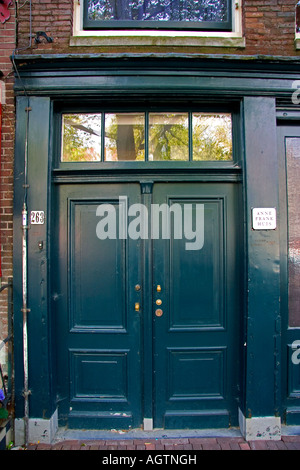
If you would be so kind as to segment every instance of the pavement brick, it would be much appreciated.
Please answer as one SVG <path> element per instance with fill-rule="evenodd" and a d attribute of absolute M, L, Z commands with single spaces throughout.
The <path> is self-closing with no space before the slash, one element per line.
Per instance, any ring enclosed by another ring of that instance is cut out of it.
<path fill-rule="evenodd" d="M 237 441 L 236 439 L 228 438 L 218 438 L 217 441 L 221 448 L 221 450 L 231 450 L 231 443 L 237 443 Z"/>
<path fill-rule="evenodd" d="M 193 444 L 217 444 L 217 438 L 191 438 L 190 441 Z"/>
<path fill-rule="evenodd" d="M 154 443 L 150 443 L 146 442 L 145 444 L 146 450 L 155 450 L 155 445 Z"/>
<path fill-rule="evenodd" d="M 285 442 L 292 442 L 299 443 L 300 441 L 300 436 L 282 436 L 282 441 Z"/>
<path fill-rule="evenodd" d="M 146 451 L 183 451 L 218 450 L 300 450 L 300 435 L 298 436 L 283 436 L 281 440 L 277 441 L 264 440 L 246 441 L 241 437 L 237 437 L 181 438 L 141 439 L 119 439 L 79 440 L 67 440 L 56 442 L 51 445 L 42 443 L 30 443 L 26 450 L 77 450 L 126 451 L 135 451 L 139 450 Z"/>
<path fill-rule="evenodd" d="M 300 443 L 289 442 L 285 442 L 285 444 L 287 448 L 287 450 L 300 450 Z"/>
<path fill-rule="evenodd" d="M 278 445 L 278 443 L 280 444 L 283 442 L 279 441 L 269 441 L 266 443 L 269 450 L 280 450 L 280 445 Z M 283 443 L 283 445 L 286 450 L 286 447 Z"/>
<path fill-rule="evenodd" d="M 51 450 L 51 446 L 52 445 L 48 444 L 39 443 L 37 446 L 36 450 Z"/>
<path fill-rule="evenodd" d="M 36 450 L 37 449 L 37 445 L 35 444 L 29 444 L 27 448 L 27 450 L 31 451 L 32 450 Z"/>
<path fill-rule="evenodd" d="M 165 448 L 163 444 L 156 444 L 155 446 L 155 450 L 164 450 Z"/>
<path fill-rule="evenodd" d="M 125 440 L 127 439 L 123 439 L 118 441 L 119 445 L 125 446 L 130 445 L 134 445 L 134 440 L 129 440 L 131 439 Z"/>
<path fill-rule="evenodd" d="M 287 448 L 284 442 L 285 441 L 279 440 L 281 441 L 276 441 L 276 445 L 279 451 L 280 450 L 287 450 Z"/>
<path fill-rule="evenodd" d="M 282 439 L 283 442 L 286 447 L 291 450 L 300 450 L 300 436 L 283 436 Z"/>
<path fill-rule="evenodd" d="M 57 443 L 51 446 L 51 450 L 62 450 L 63 446 L 63 442 L 58 442 L 60 443 Z"/>
<path fill-rule="evenodd" d="M 203 448 L 201 444 L 199 443 L 195 443 L 193 444 L 192 445 L 192 449 L 197 451 L 198 450 L 203 450 Z"/>
<path fill-rule="evenodd" d="M 210 451 L 217 450 L 221 450 L 221 446 L 219 444 L 211 443 L 209 444 L 203 444 L 202 449 L 208 451 L 208 450 Z"/>
<path fill-rule="evenodd" d="M 233 450 L 240 451 L 241 449 L 240 445 L 238 441 L 233 441 L 228 445 L 230 445 L 230 449 Z"/>
<path fill-rule="evenodd" d="M 261 440 L 257 440 L 253 441 L 250 441 L 249 444 L 252 450 L 270 450 L 267 445 L 267 441 Z"/>
<path fill-rule="evenodd" d="M 251 450 L 251 449 L 248 443 L 246 442 L 240 442 L 239 445 L 242 451 L 243 450 Z"/>

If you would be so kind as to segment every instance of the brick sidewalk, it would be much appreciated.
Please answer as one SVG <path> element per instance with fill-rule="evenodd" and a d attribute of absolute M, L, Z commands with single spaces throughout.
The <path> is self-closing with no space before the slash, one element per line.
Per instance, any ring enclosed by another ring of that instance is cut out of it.
<path fill-rule="evenodd" d="M 155 450 L 162 451 L 169 451 L 178 450 L 182 451 L 215 450 L 300 450 L 300 436 L 283 436 L 280 441 L 251 441 L 247 442 L 242 438 L 237 437 L 205 438 L 189 438 L 167 439 L 136 439 L 96 440 L 68 440 L 62 441 L 52 444 L 30 444 L 26 450 L 83 450 L 122 451 L 138 450 L 147 451 Z"/>

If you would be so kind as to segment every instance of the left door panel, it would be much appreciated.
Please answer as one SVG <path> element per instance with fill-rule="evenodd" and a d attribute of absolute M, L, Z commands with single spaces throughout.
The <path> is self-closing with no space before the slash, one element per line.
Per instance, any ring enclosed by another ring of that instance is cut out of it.
<path fill-rule="evenodd" d="M 56 199 L 57 215 L 53 221 L 53 229 L 56 234 L 52 262 L 52 306 L 56 324 L 58 403 L 59 417 L 62 422 L 70 427 L 95 429 L 139 427 L 142 421 L 141 344 L 141 314 L 135 304 L 141 305 L 141 290 L 136 290 L 135 285 L 141 285 L 140 241 L 127 238 L 124 228 L 127 224 L 127 204 L 140 203 L 140 186 L 133 184 L 65 185 L 57 186 Z"/>

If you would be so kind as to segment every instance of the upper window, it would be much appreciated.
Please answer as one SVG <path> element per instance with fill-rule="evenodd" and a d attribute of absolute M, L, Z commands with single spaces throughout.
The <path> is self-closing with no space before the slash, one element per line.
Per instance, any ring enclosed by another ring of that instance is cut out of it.
<path fill-rule="evenodd" d="M 84 0 L 84 12 L 83 25 L 84 29 L 137 29 L 141 28 L 162 29 L 179 29 L 221 31 L 232 31 L 232 0 Z"/>
<path fill-rule="evenodd" d="M 61 162 L 75 162 L 154 161 L 232 161 L 232 115 L 228 113 L 170 112 L 132 112 L 128 113 L 110 113 L 62 114 L 62 137 Z"/>

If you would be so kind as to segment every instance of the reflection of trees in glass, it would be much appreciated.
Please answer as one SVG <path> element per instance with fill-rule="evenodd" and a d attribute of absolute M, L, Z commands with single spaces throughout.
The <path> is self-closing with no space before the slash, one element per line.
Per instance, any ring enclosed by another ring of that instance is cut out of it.
<path fill-rule="evenodd" d="M 149 160 L 189 160 L 188 120 L 188 114 L 163 114 L 149 114 Z"/>
<path fill-rule="evenodd" d="M 231 115 L 227 114 L 191 113 L 193 129 L 192 128 L 193 142 L 189 142 L 189 113 L 149 113 L 149 152 L 148 159 L 156 161 L 188 161 L 190 144 L 193 148 L 193 160 L 207 160 L 224 161 L 232 159 L 232 130 Z M 106 113 L 105 118 L 105 150 L 104 161 L 145 161 L 145 113 Z M 69 114 L 63 116 L 63 128 L 62 161 L 83 161 L 101 161 L 101 113 L 97 114 Z"/>
<path fill-rule="evenodd" d="M 232 130 L 231 115 L 209 115 L 193 114 L 193 160 L 232 160 Z"/>
<path fill-rule="evenodd" d="M 99 161 L 101 158 L 101 114 L 71 114 L 63 116 L 63 149 L 62 161 Z"/>
<path fill-rule="evenodd" d="M 121 113 L 117 114 L 105 114 L 105 160 L 108 161 L 144 160 L 145 138 L 145 117 L 144 113 L 136 114 L 126 114 Z"/>
<path fill-rule="evenodd" d="M 130 20 L 137 21 L 190 21 L 194 22 L 209 21 L 227 21 L 228 11 L 228 5 L 227 0 L 88 0 L 88 16 L 90 20 L 99 20 L 103 21 L 110 20 L 117 20 L 126 21 Z"/>

